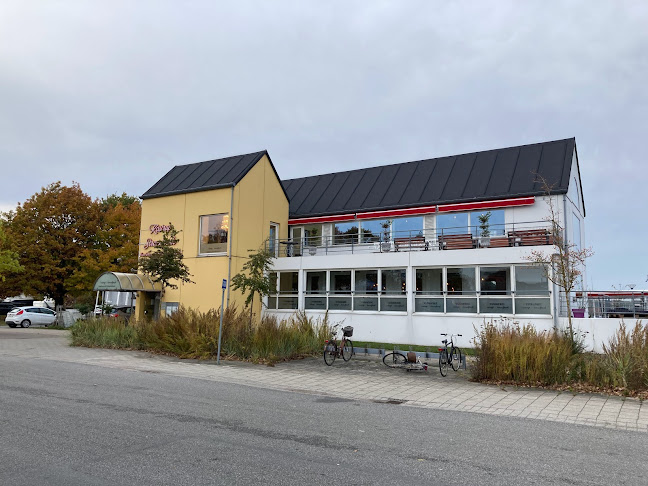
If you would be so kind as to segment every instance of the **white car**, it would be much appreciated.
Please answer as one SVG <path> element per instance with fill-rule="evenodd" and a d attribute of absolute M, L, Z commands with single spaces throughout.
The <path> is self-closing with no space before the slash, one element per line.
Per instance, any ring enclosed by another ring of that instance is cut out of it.
<path fill-rule="evenodd" d="M 50 309 L 38 307 L 18 307 L 11 310 L 7 315 L 5 322 L 8 326 L 14 328 L 19 325 L 24 328 L 26 328 L 32 325 L 41 325 L 48 326 L 54 324 L 56 321 L 56 313 Z"/>

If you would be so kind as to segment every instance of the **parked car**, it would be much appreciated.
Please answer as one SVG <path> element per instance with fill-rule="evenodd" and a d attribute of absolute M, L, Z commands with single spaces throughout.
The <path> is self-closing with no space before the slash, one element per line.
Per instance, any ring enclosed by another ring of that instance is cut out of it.
<path fill-rule="evenodd" d="M 7 315 L 5 322 L 8 326 L 14 328 L 19 325 L 24 328 L 30 327 L 32 325 L 39 325 L 48 326 L 54 324 L 56 321 L 56 313 L 50 309 L 38 307 L 18 307 L 11 310 Z"/>
<path fill-rule="evenodd" d="M 4 315 L 6 316 L 13 308 L 17 307 L 17 305 L 11 302 L 0 302 L 0 315 Z"/>
<path fill-rule="evenodd" d="M 122 319 L 126 321 L 130 319 L 133 309 L 129 306 L 114 306 L 111 311 L 107 314 L 108 316 Z"/>

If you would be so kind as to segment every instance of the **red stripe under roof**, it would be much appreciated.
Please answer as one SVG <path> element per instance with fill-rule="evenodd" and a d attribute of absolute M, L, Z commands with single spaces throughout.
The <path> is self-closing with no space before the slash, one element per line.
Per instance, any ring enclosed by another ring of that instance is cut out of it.
<path fill-rule="evenodd" d="M 430 214 L 436 212 L 464 211 L 482 209 L 489 209 L 530 205 L 534 204 L 535 198 L 532 196 L 522 198 L 453 204 L 389 210 L 342 214 L 343 215 L 329 215 L 312 217 L 289 219 L 289 225 L 312 224 L 370 219 L 389 218 L 416 215 Z"/>

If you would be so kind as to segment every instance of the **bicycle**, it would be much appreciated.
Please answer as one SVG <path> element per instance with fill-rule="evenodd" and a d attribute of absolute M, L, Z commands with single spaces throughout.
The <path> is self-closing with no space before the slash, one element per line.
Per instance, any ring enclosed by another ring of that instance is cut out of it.
<path fill-rule="evenodd" d="M 460 349 L 454 345 L 453 338 L 455 335 L 451 335 L 449 343 L 447 339 L 442 340 L 444 347 L 439 349 L 439 366 L 440 372 L 443 377 L 447 376 L 447 369 L 449 363 L 454 371 L 457 371 L 462 361 L 462 353 Z M 441 336 L 447 336 L 447 333 L 442 333 Z M 460 333 L 455 336 L 461 337 Z"/>
<path fill-rule="evenodd" d="M 388 353 L 383 357 L 383 363 L 390 368 L 402 368 L 408 371 L 416 370 L 427 371 L 428 367 L 427 363 L 421 361 L 420 357 L 415 352 L 408 352 L 406 357 L 406 355 L 395 350 L 394 352 Z"/>
<path fill-rule="evenodd" d="M 353 326 L 347 326 L 342 329 L 343 333 L 342 339 L 340 340 L 339 345 L 336 339 L 339 325 L 332 328 L 331 338 L 325 341 L 324 352 L 324 360 L 327 366 L 331 366 L 337 357 L 341 356 L 345 362 L 350 360 L 353 354 L 353 342 L 349 339 L 353 334 Z"/>

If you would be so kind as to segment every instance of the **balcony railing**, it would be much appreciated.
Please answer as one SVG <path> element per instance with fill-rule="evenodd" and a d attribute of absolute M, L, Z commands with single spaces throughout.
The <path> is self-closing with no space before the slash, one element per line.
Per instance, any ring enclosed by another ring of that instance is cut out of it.
<path fill-rule="evenodd" d="M 644 291 L 640 291 L 634 292 L 629 290 L 625 292 L 595 291 L 579 291 L 570 293 L 570 306 L 573 317 L 619 318 L 648 318 L 648 292 Z M 560 308 L 559 316 L 567 317 L 567 306 L 565 298 L 565 294 L 561 291 L 559 304 Z"/>
<path fill-rule="evenodd" d="M 519 246 L 553 245 L 555 241 L 550 222 L 544 221 L 535 221 L 495 225 L 490 225 L 488 235 L 484 235 L 482 229 L 478 226 L 395 232 L 373 233 L 368 231 L 340 234 L 330 236 L 312 235 L 296 239 L 280 240 L 269 240 L 266 247 L 278 257 L 310 256 L 335 254 L 374 253 L 409 251 L 449 250 L 483 248 L 495 248 Z"/>

